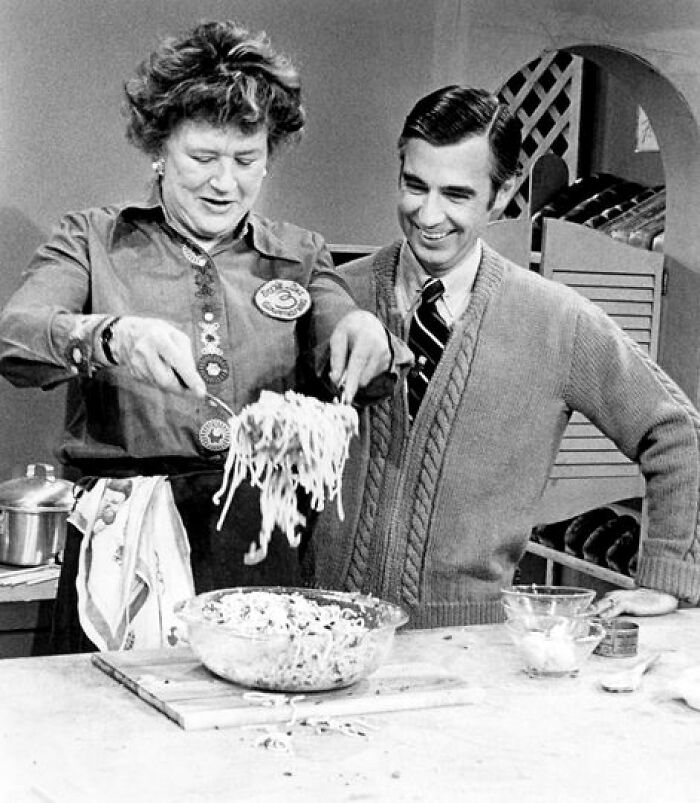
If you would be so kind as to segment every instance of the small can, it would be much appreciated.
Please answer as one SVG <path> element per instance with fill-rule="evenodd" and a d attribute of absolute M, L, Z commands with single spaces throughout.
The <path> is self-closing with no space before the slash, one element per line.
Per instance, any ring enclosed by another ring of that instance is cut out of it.
<path fill-rule="evenodd" d="M 636 656 L 638 648 L 639 627 L 636 623 L 625 619 L 614 619 L 610 620 L 601 620 L 606 633 L 594 653 L 605 657 L 626 658 Z"/>

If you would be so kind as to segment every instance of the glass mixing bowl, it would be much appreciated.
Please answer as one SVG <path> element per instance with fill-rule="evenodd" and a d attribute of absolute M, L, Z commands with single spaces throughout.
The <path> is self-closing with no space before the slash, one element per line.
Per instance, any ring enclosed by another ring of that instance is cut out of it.
<path fill-rule="evenodd" d="M 208 670 L 226 679 L 250 688 L 286 692 L 320 691 L 346 687 L 362 679 L 378 668 L 390 650 L 396 629 L 408 621 L 408 615 L 401 607 L 369 595 L 323 590 L 275 587 L 240 587 L 207 592 L 180 603 L 175 610 L 186 631 L 185 639 Z"/>
<path fill-rule="evenodd" d="M 595 597 L 595 590 L 576 587 L 531 584 L 513 586 L 502 590 L 501 597 L 506 617 L 506 629 L 516 647 L 524 669 L 532 676 L 558 676 L 575 675 L 603 638 L 604 630 L 600 623 L 592 620 L 593 609 L 591 605 Z"/>
<path fill-rule="evenodd" d="M 512 586 L 501 590 L 501 597 L 504 609 L 508 620 L 532 616 L 578 616 L 588 612 L 596 594 L 594 590 L 576 587 L 531 584 Z"/>
<path fill-rule="evenodd" d="M 551 616 L 545 615 L 508 621 L 505 625 L 510 637 L 517 649 L 524 670 L 533 677 L 550 677 L 575 676 L 605 635 L 602 624 L 584 617 Z"/>

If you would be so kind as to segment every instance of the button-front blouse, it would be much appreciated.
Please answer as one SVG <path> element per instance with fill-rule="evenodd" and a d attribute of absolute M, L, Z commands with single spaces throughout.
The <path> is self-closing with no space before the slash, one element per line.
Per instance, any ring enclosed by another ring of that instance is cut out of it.
<path fill-rule="evenodd" d="M 198 368 L 210 391 L 237 411 L 257 399 L 262 388 L 281 392 L 297 386 L 300 349 L 298 319 L 275 316 L 254 300 L 257 292 L 276 279 L 289 280 L 310 291 L 313 315 L 326 318 L 320 329 L 328 332 L 335 321 L 355 306 L 332 268 L 330 253 L 319 234 L 249 213 L 241 234 L 208 253 L 180 236 L 167 223 L 156 195 L 147 202 L 67 214 L 49 241 L 37 251 L 19 288 L 0 316 L 0 371 L 17 385 L 48 388 L 71 378 L 62 458 L 71 465 L 94 460 L 122 461 L 126 458 L 195 457 L 222 461 L 227 446 L 226 415 L 211 403 L 169 393 L 136 381 L 123 368 L 93 370 L 92 352 L 97 331 L 114 315 L 164 318 L 190 336 Z M 323 287 L 318 298 L 313 295 L 317 278 Z"/>

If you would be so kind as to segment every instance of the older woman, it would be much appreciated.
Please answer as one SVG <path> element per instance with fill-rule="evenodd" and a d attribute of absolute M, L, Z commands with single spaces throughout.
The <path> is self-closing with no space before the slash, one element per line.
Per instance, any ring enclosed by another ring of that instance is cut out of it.
<path fill-rule="evenodd" d="M 270 160 L 282 144 L 297 137 L 304 126 L 299 77 L 289 60 L 275 52 L 263 34 L 253 36 L 232 22 L 207 22 L 178 38 L 166 39 L 126 85 L 127 134 L 130 141 L 152 158 L 155 180 L 148 200 L 67 214 L 48 243 L 37 251 L 21 285 L 0 318 L 0 372 L 16 385 L 48 388 L 68 380 L 67 417 L 59 458 L 80 476 L 110 478 L 166 475 L 189 541 L 195 590 L 200 591 L 234 585 L 297 584 L 301 581 L 298 557 L 277 530 L 265 562 L 248 567 L 242 559 L 260 525 L 258 491 L 242 485 L 221 531 L 215 525 L 219 511 L 210 502 L 219 486 L 228 443 L 227 417 L 217 399 L 237 410 L 258 398 L 261 390 L 303 389 L 300 356 L 305 350 L 309 307 L 316 331 L 330 333 L 330 378 L 337 383 L 342 376 L 347 399 L 389 367 L 391 349 L 384 329 L 374 316 L 358 310 L 334 273 L 328 249 L 318 234 L 253 213 Z M 94 649 L 77 621 L 76 579 L 82 533 L 71 526 L 67 539 L 54 623 L 55 651 Z"/>

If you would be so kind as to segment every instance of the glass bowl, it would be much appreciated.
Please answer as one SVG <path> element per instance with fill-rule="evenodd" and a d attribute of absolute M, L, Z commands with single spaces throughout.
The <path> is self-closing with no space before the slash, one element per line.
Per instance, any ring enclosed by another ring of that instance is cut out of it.
<path fill-rule="evenodd" d="M 518 618 L 536 616 L 578 616 L 588 611 L 595 597 L 596 591 L 577 587 L 529 584 L 512 586 L 501 590 L 501 598 L 507 619 L 511 621 Z"/>
<path fill-rule="evenodd" d="M 390 650 L 396 629 L 408 621 L 408 615 L 401 607 L 369 595 L 314 589 L 274 587 L 239 587 L 203 593 L 178 604 L 176 613 L 186 630 L 185 640 L 206 667 L 219 676 L 249 688 L 286 692 L 321 691 L 346 687 L 364 678 L 377 669 Z"/>
<path fill-rule="evenodd" d="M 510 637 L 517 649 L 525 671 L 533 677 L 551 677 L 574 676 L 596 648 L 604 636 L 604 629 L 601 623 L 585 617 L 577 617 L 542 615 L 531 616 L 507 621 L 505 625 Z"/>

